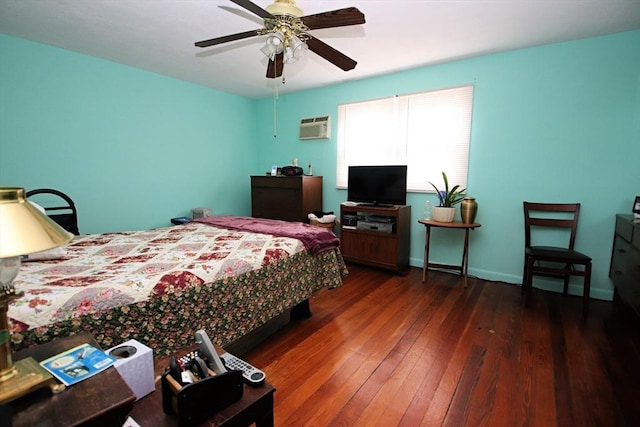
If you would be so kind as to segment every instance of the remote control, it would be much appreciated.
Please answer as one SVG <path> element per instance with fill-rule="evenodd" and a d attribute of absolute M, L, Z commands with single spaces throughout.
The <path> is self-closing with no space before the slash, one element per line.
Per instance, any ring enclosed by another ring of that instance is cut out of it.
<path fill-rule="evenodd" d="M 239 358 L 225 351 L 220 357 L 228 369 L 240 370 L 246 383 L 252 386 L 259 386 L 264 382 L 265 376 L 264 372 L 258 369 Z"/>
<path fill-rule="evenodd" d="M 199 353 L 207 358 L 208 363 L 211 368 L 215 373 L 220 374 L 226 372 L 226 370 L 222 363 L 211 342 L 208 336 L 204 330 L 199 330 L 195 332 L 195 340 L 198 345 Z"/>

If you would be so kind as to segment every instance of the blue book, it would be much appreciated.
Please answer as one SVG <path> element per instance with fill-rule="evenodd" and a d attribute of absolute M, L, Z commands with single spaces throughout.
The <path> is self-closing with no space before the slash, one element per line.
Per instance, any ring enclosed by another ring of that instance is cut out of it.
<path fill-rule="evenodd" d="M 92 376 L 106 369 L 114 363 L 115 359 L 101 350 L 89 344 L 83 344 L 40 362 L 42 366 L 67 386 L 72 385 Z"/>

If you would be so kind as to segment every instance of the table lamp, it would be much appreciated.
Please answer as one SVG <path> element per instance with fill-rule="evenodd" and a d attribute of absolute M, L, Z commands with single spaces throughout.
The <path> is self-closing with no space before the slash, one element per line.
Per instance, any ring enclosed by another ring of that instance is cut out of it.
<path fill-rule="evenodd" d="M 23 255 L 55 248 L 71 241 L 74 236 L 65 230 L 43 213 L 35 206 L 26 200 L 24 189 L 15 187 L 0 187 L 0 404 L 14 400 L 34 390 L 47 385 L 55 387 L 55 379 L 32 358 L 26 358 L 14 363 L 12 361 L 8 320 L 8 307 L 10 302 L 22 294 L 16 292 L 12 282 L 17 275 Z"/>

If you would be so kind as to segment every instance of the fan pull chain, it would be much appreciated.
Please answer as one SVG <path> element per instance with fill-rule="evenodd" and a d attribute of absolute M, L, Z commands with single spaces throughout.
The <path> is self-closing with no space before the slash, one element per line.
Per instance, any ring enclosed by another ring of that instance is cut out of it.
<path fill-rule="evenodd" d="M 277 138 L 277 105 L 278 91 L 277 84 L 274 84 L 274 89 L 273 114 L 273 121 L 274 119 L 273 128 L 273 135 L 274 139 Z"/>

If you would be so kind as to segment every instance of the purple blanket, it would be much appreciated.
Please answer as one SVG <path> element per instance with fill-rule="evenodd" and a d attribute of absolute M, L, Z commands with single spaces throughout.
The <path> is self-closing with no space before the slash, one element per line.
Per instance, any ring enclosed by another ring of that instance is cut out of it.
<path fill-rule="evenodd" d="M 193 221 L 229 229 L 253 232 L 293 238 L 300 240 L 308 251 L 314 254 L 333 249 L 339 247 L 339 240 L 332 232 L 325 228 L 312 226 L 304 223 L 248 217 L 226 216 L 214 216 L 210 217 L 196 219 Z"/>

